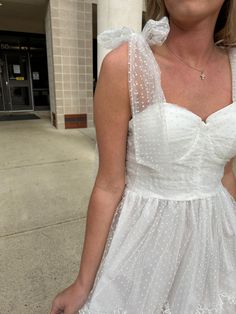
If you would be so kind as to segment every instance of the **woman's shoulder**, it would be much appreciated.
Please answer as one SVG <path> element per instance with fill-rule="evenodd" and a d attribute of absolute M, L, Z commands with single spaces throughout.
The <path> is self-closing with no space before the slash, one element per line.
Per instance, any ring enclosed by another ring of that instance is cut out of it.
<path fill-rule="evenodd" d="M 123 58 L 127 58 L 128 56 L 128 42 L 122 42 L 118 47 L 114 48 L 105 55 L 104 60 L 106 60 L 106 62 L 113 62 L 117 63 L 117 62 L 122 64 Z"/>
<path fill-rule="evenodd" d="M 126 76 L 128 69 L 128 44 L 129 43 L 125 42 L 108 52 L 103 59 L 101 66 L 101 68 L 109 72 L 117 73 L 115 74 L 118 76 L 125 74 Z"/>

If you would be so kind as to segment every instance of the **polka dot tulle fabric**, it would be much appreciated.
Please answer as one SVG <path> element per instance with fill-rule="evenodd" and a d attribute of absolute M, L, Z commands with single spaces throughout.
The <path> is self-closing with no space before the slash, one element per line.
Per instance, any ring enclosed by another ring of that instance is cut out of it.
<path fill-rule="evenodd" d="M 160 83 L 160 71 L 150 49 L 150 44 L 161 44 L 168 34 L 168 21 L 166 18 L 159 21 L 149 20 L 143 33 L 136 33 L 129 29 L 114 29 L 102 34 L 99 43 L 106 42 L 106 48 L 114 48 L 125 42 L 129 44 L 129 84 L 133 117 L 130 121 L 127 142 L 126 169 L 126 185 L 121 200 L 116 208 L 100 266 L 94 284 L 87 301 L 78 313 L 83 314 L 236 314 L 236 202 L 221 181 L 226 163 L 236 155 L 236 55 L 235 48 L 229 48 L 233 83 L 233 103 L 215 112 L 205 121 L 190 111 L 178 105 L 166 103 Z"/>

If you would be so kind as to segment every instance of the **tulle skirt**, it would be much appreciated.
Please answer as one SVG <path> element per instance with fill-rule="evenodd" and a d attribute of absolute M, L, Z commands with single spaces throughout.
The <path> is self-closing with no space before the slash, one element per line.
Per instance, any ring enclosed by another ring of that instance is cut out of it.
<path fill-rule="evenodd" d="M 78 313 L 83 314 L 230 314 L 236 313 L 236 201 L 222 185 L 222 189 L 213 196 L 190 200 L 172 200 L 149 197 L 126 188 L 114 215 L 103 256 L 94 284 L 87 301 Z"/>

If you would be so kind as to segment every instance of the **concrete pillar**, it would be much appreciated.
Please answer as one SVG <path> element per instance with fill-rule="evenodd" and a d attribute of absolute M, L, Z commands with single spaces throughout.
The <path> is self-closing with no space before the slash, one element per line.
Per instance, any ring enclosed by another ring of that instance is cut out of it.
<path fill-rule="evenodd" d="M 115 27 L 126 26 L 130 27 L 136 31 L 141 31 L 142 25 L 142 20 L 143 0 L 98 0 L 97 22 L 98 30 L 98 34 L 104 30 L 111 27 Z M 99 73 L 101 65 L 102 60 L 108 51 L 108 50 L 103 48 L 98 44 L 98 73 Z"/>

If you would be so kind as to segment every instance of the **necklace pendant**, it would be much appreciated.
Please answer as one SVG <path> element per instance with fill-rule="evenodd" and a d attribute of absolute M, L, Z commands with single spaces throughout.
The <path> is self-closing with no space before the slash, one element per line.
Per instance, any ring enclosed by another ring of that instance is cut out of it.
<path fill-rule="evenodd" d="M 201 72 L 200 76 L 201 80 L 207 79 L 206 78 L 206 74 L 205 76 L 204 72 Z"/>

